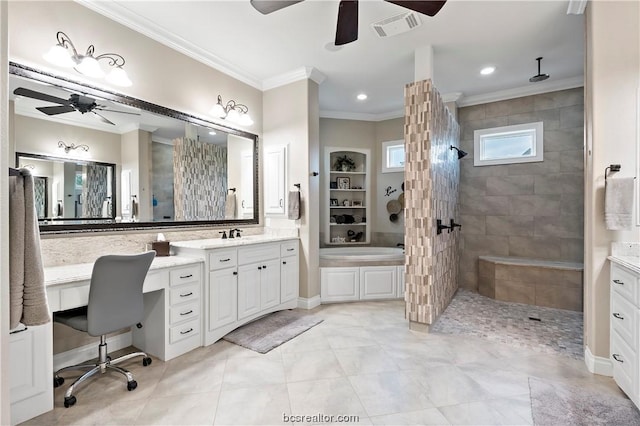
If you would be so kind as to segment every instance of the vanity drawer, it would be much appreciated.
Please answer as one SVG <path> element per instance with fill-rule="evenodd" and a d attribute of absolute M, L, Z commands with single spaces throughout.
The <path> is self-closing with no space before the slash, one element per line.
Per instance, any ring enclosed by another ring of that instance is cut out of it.
<path fill-rule="evenodd" d="M 174 286 L 194 282 L 200 282 L 200 274 L 201 269 L 200 265 L 194 265 L 186 267 L 170 270 L 170 286 Z"/>
<path fill-rule="evenodd" d="M 622 296 L 616 292 L 612 292 L 611 297 L 611 324 L 612 332 L 614 331 L 618 333 L 631 348 L 636 351 L 638 350 L 637 334 L 638 326 L 638 310 L 628 301 Z"/>
<path fill-rule="evenodd" d="M 190 284 L 181 286 L 170 290 L 170 305 L 173 306 L 182 303 L 191 301 L 200 300 L 200 283 Z"/>
<path fill-rule="evenodd" d="M 209 270 L 216 270 L 231 267 L 235 267 L 237 264 L 237 249 L 232 249 L 230 250 L 216 250 L 209 253 Z"/>
<path fill-rule="evenodd" d="M 200 332 L 200 321 L 194 320 L 181 325 L 175 326 L 170 328 L 170 344 L 173 344 L 187 338 L 198 335 Z"/>
<path fill-rule="evenodd" d="M 298 240 L 294 240 L 296 241 L 290 241 L 282 243 L 281 242 L 280 249 L 280 255 L 281 257 L 292 256 L 298 254 L 299 247 L 299 243 Z"/>
<path fill-rule="evenodd" d="M 255 263 L 277 258 L 280 256 L 280 248 L 278 244 L 262 244 L 256 246 L 238 248 L 238 263 L 239 265 Z"/>
<path fill-rule="evenodd" d="M 636 400 L 638 382 L 636 378 L 638 370 L 637 353 L 632 350 L 616 332 L 612 332 L 611 337 L 611 361 L 613 368 L 613 377 L 618 385 L 631 399 Z"/>
<path fill-rule="evenodd" d="M 90 281 L 86 281 L 84 284 L 80 283 L 76 286 L 65 288 L 60 290 L 60 310 L 65 310 L 89 305 L 88 304 L 90 285 Z"/>
<path fill-rule="evenodd" d="M 170 308 L 170 324 L 173 325 L 177 324 L 186 320 L 190 320 L 199 317 L 199 310 L 200 302 L 194 302 L 188 304 L 177 306 Z"/>
<path fill-rule="evenodd" d="M 637 306 L 639 306 L 638 295 L 638 277 L 626 269 L 612 262 L 611 267 L 611 285 L 613 290 L 623 296 L 628 301 Z"/>

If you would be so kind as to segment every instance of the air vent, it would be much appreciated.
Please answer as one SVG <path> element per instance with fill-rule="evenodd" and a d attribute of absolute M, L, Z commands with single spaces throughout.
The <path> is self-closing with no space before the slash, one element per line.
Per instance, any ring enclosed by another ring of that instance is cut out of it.
<path fill-rule="evenodd" d="M 411 11 L 394 16 L 371 24 L 371 26 L 375 33 L 380 37 L 387 37 L 392 36 L 409 31 L 421 25 L 421 20 L 419 16 L 416 12 Z"/>

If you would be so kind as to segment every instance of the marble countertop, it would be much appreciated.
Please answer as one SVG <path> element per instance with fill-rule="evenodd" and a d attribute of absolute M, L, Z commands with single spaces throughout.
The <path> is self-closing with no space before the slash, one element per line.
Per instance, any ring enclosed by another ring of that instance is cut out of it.
<path fill-rule="evenodd" d="M 261 234 L 259 235 L 255 235 L 243 236 L 239 238 L 226 239 L 218 238 L 172 242 L 169 244 L 173 247 L 204 250 L 209 249 L 225 247 L 230 247 L 271 242 L 291 240 L 297 240 L 299 237 L 292 236 L 270 235 Z"/>
<path fill-rule="evenodd" d="M 614 262 L 635 272 L 636 274 L 640 274 L 640 257 L 635 256 L 613 255 L 607 258 L 613 262 Z"/>
<path fill-rule="evenodd" d="M 90 280 L 94 263 L 85 263 L 81 264 L 73 264 L 44 268 L 44 276 L 45 286 L 57 285 L 62 284 L 81 281 Z M 151 265 L 150 270 L 160 269 L 191 264 L 203 263 L 203 259 L 174 256 L 166 256 L 164 257 L 155 257 Z"/>

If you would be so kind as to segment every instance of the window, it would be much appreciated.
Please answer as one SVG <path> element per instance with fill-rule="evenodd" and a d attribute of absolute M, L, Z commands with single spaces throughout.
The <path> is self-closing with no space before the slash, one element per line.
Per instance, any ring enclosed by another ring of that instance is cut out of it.
<path fill-rule="evenodd" d="M 543 161 L 543 122 L 523 124 L 478 130 L 474 131 L 474 166 L 480 166 L 517 163 L 530 162 L 539 162 Z"/>
<path fill-rule="evenodd" d="M 399 172 L 403 172 L 404 170 L 405 159 L 404 140 L 398 140 L 394 141 L 382 142 L 382 173 Z"/>

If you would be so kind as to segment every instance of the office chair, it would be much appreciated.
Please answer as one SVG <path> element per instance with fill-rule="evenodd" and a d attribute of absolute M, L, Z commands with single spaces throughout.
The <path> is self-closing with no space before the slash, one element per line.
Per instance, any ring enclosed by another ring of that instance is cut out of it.
<path fill-rule="evenodd" d="M 155 255 L 154 250 L 144 253 L 133 255 L 106 255 L 97 259 L 93 268 L 90 284 L 88 306 L 58 312 L 54 314 L 54 321 L 64 324 L 78 330 L 86 332 L 91 336 L 100 336 L 99 355 L 97 364 L 81 364 L 63 368 L 54 373 L 54 388 L 62 385 L 65 379 L 58 374 L 68 370 L 88 370 L 71 384 L 64 397 L 64 406 L 68 408 L 76 403 L 76 398 L 73 394 L 77 386 L 97 373 L 106 373 L 109 369 L 123 374 L 127 380 L 127 388 L 130 392 L 138 386 L 130 372 L 114 365 L 137 356 L 143 356 L 143 366 L 149 366 L 152 360 L 145 352 L 139 352 L 128 354 L 113 360 L 107 353 L 106 334 L 135 325 L 140 329 L 144 314 L 143 297 L 143 283 Z"/>

